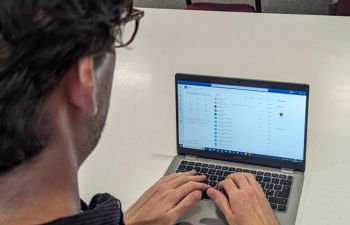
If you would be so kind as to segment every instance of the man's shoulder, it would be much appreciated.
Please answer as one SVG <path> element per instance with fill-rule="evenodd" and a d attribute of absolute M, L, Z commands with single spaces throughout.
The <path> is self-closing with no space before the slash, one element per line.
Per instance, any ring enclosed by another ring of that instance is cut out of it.
<path fill-rule="evenodd" d="M 88 225 L 124 225 L 123 219 L 123 215 L 120 201 L 118 199 L 107 193 L 102 194 L 97 194 L 93 197 L 88 205 L 85 202 L 81 201 L 83 203 L 81 205 L 82 211 L 81 213 L 70 217 L 59 218 L 44 225 L 61 225 L 65 224 Z"/>

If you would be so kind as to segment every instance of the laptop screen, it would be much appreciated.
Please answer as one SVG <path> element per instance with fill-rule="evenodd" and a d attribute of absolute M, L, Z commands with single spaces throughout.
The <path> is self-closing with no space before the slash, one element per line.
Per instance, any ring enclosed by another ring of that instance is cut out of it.
<path fill-rule="evenodd" d="M 263 159 L 268 159 L 276 161 L 287 161 L 303 165 L 306 133 L 307 91 L 301 90 L 264 87 L 260 85 L 245 85 L 185 80 L 179 79 L 177 83 L 178 146 L 182 148 L 215 153 L 220 154 L 242 156 L 246 158 Z"/>

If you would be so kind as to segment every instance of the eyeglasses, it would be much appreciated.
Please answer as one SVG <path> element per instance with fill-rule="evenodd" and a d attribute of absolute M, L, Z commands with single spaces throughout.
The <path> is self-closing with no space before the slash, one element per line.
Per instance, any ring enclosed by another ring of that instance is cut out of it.
<path fill-rule="evenodd" d="M 123 19 L 122 23 L 125 25 L 129 23 L 134 21 L 135 23 L 133 32 L 131 36 L 128 40 L 127 42 L 121 41 L 122 42 L 118 44 L 120 45 L 116 45 L 115 48 L 120 48 L 125 47 L 131 44 L 134 40 L 137 34 L 139 27 L 141 18 L 144 16 L 144 11 L 133 8 L 132 7 L 131 11 L 128 16 L 124 19 Z"/>

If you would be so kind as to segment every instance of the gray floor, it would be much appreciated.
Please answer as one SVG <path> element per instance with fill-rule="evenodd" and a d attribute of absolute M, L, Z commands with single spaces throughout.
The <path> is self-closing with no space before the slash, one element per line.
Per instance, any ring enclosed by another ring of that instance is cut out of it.
<path fill-rule="evenodd" d="M 262 0 L 262 4 L 263 12 L 274 13 L 282 13 L 305 14 L 315 14 L 324 15 L 328 14 L 328 5 L 334 0 Z M 177 9 L 186 7 L 185 0 L 134 0 L 135 6 L 139 7 L 162 8 L 170 8 Z M 254 0 L 200 0 L 202 2 L 210 2 L 233 3 L 237 3 L 241 2 L 254 4 Z M 199 0 L 193 0 L 193 2 L 198 2 Z"/>

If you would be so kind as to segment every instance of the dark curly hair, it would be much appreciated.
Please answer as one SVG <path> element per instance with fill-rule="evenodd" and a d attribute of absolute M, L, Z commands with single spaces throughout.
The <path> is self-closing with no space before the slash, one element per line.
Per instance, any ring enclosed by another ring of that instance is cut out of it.
<path fill-rule="evenodd" d="M 42 116 L 42 108 L 45 101 L 50 94 L 58 85 L 64 73 L 80 58 L 85 55 L 93 55 L 98 62 L 106 52 L 111 51 L 116 40 L 120 36 L 124 18 L 132 6 L 132 0 L 0 0 L 0 174 L 37 155 L 46 145 L 50 134 L 43 128 L 45 122 Z"/>

